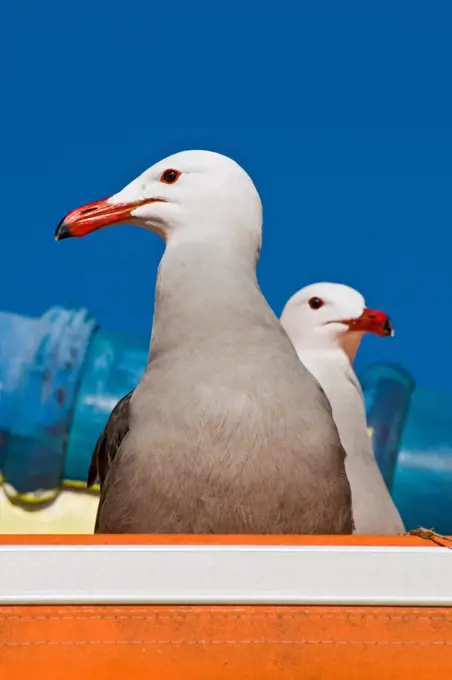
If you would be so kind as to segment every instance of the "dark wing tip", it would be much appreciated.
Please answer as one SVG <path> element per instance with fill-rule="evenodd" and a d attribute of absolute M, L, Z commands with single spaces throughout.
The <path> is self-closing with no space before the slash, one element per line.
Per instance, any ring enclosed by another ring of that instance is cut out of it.
<path fill-rule="evenodd" d="M 99 478 L 102 486 L 106 476 L 108 469 L 129 429 L 129 405 L 133 391 L 131 391 L 118 402 L 112 411 L 106 425 L 97 442 L 92 455 L 92 458 L 87 478 L 87 487 L 91 488 Z"/>
<path fill-rule="evenodd" d="M 90 465 L 87 478 L 87 488 L 89 488 L 93 486 L 96 482 L 98 477 L 97 460 L 94 455 Z"/>

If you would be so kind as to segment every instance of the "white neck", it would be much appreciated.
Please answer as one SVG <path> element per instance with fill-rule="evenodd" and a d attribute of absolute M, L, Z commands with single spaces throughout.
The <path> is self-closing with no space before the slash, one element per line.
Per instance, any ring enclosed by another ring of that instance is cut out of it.
<path fill-rule="evenodd" d="M 299 328 L 298 320 L 291 320 L 290 316 L 281 316 L 281 322 L 298 353 L 308 353 L 312 351 L 325 353 L 326 356 L 334 355 L 340 360 L 342 355 L 347 358 L 348 364 L 352 367 L 363 336 L 363 332 L 347 331 L 341 333 L 333 332 L 333 328 L 329 333 L 324 325 L 314 329 L 309 334 Z"/>
<path fill-rule="evenodd" d="M 361 387 L 349 358 L 342 348 L 338 347 L 323 349 L 294 346 L 300 359 L 312 375 L 318 380 L 330 402 L 333 410 L 333 415 L 340 431 L 344 422 L 353 414 L 360 413 L 363 424 L 365 420 L 364 406 Z"/>
<path fill-rule="evenodd" d="M 300 359 L 319 380 L 318 374 L 328 375 L 347 372 L 354 371 L 348 356 L 340 346 L 327 347 L 315 346 L 295 342 L 294 346 Z"/>

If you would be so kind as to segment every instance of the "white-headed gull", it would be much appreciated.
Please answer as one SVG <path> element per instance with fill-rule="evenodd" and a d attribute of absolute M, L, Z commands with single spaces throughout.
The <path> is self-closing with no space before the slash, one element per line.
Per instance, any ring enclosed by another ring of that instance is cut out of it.
<path fill-rule="evenodd" d="M 288 337 L 263 296 L 255 276 L 261 243 L 262 205 L 253 181 L 240 166 L 226 156 L 204 151 L 186 151 L 158 162 L 114 196 L 70 212 L 57 227 L 56 239 L 83 235 L 105 226 L 128 222 L 158 233 L 167 242 L 158 273 L 151 347 L 147 369 L 125 410 L 128 430 L 119 447 L 105 448 L 103 462 L 94 462 L 103 478 L 96 530 L 104 533 L 352 533 L 351 489 L 345 473 L 344 454 L 326 395 L 299 360 Z M 151 272 L 143 271 L 143 287 L 152 288 Z"/>
<path fill-rule="evenodd" d="M 368 309 L 361 294 L 346 285 L 329 283 L 316 283 L 303 288 L 289 299 L 281 316 L 281 322 L 292 342 L 302 362 L 316 378 L 324 390 L 332 406 L 333 414 L 346 454 L 346 469 L 352 492 L 352 504 L 356 533 L 372 535 L 379 534 L 399 534 L 405 531 L 404 525 L 382 477 L 374 455 L 370 438 L 367 431 L 364 402 L 361 388 L 353 368 L 354 359 L 364 333 L 371 333 L 383 336 L 393 335 L 391 323 L 386 313 Z"/>

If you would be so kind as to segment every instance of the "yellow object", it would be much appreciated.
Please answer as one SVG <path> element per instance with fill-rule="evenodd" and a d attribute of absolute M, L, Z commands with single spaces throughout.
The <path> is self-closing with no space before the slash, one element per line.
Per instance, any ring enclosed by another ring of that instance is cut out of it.
<path fill-rule="evenodd" d="M 34 511 L 26 510 L 8 500 L 4 491 L 0 486 L 0 534 L 93 534 L 99 496 L 71 491 L 61 491 L 51 505 Z"/>

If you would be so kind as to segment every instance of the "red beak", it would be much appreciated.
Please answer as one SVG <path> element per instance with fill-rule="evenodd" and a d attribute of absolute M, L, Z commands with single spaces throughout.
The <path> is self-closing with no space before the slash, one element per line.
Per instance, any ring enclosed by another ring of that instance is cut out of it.
<path fill-rule="evenodd" d="M 384 337 L 385 336 L 394 336 L 394 331 L 390 319 L 386 313 L 379 311 L 365 308 L 360 317 L 343 322 L 348 325 L 351 331 L 368 332 Z"/>
<path fill-rule="evenodd" d="M 161 202 L 161 199 L 142 199 L 137 201 L 126 203 L 110 203 L 108 198 L 99 201 L 87 204 L 68 213 L 60 222 L 57 227 L 55 234 L 55 240 L 61 240 L 72 237 L 81 237 L 96 230 L 106 227 L 129 222 L 133 219 L 132 214 L 133 210 L 145 204 L 156 202 Z"/>

